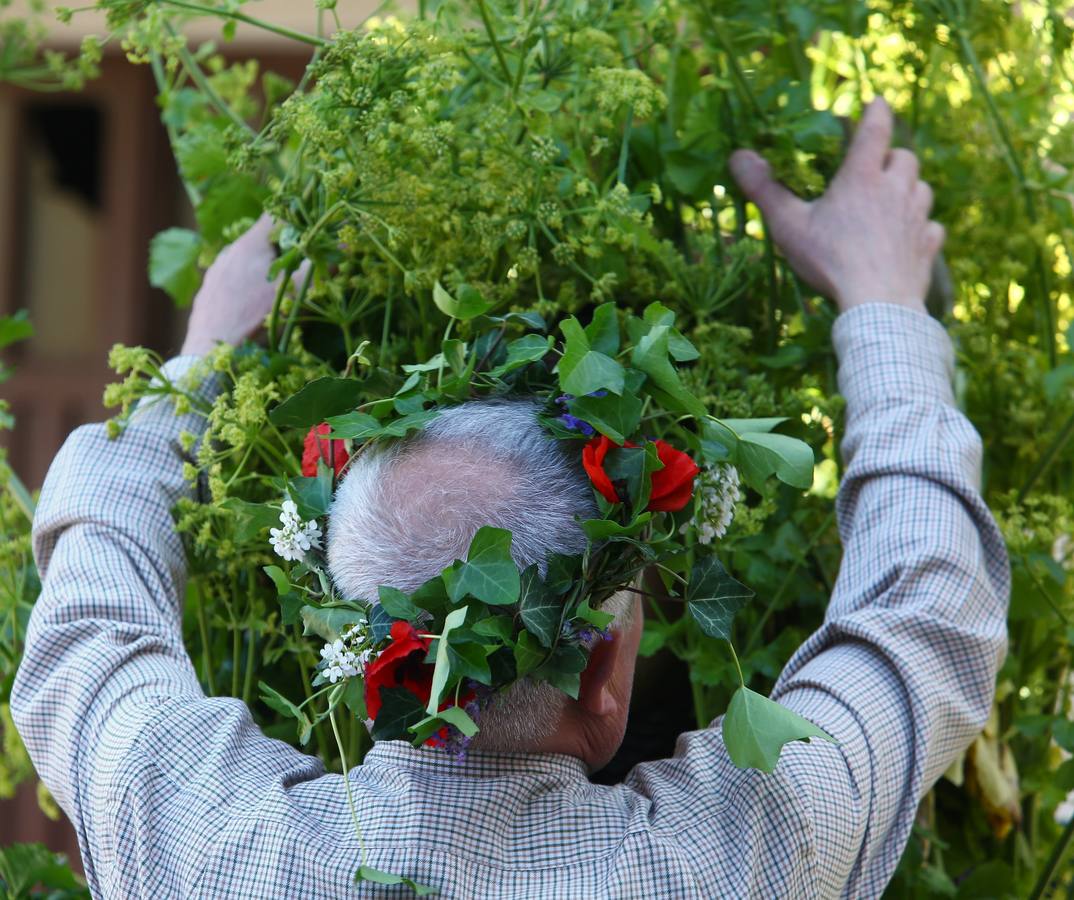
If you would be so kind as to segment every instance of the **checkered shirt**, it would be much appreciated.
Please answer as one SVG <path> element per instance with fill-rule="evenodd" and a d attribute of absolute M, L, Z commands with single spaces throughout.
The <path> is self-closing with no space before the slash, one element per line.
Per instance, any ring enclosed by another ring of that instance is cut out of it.
<path fill-rule="evenodd" d="M 620 785 L 593 785 L 581 760 L 562 754 L 472 754 L 464 763 L 396 741 L 378 744 L 349 775 L 371 865 L 435 886 L 447 897 L 547 898 L 876 897 L 883 891 L 906 843 L 920 798 L 985 723 L 1006 644 L 1007 560 L 1000 534 L 978 491 L 981 440 L 952 402 L 952 348 L 943 328 L 926 316 L 889 304 L 869 304 L 840 315 L 832 332 L 848 414 L 842 450 L 847 466 L 836 504 L 845 554 L 824 623 L 797 651 L 778 680 L 773 697 L 837 737 L 839 744 L 793 742 L 771 776 L 733 766 L 722 743 L 721 722 L 680 736 L 673 758 L 639 764 Z M 96 897 L 316 898 L 406 896 L 406 889 L 352 883 L 360 854 L 340 774 L 326 773 L 320 761 L 260 732 L 241 700 L 205 695 L 182 641 L 185 557 L 169 511 L 184 490 L 177 433 L 200 425 L 160 402 L 140 409 L 121 439 L 109 440 L 102 425 L 82 426 L 71 435 L 50 468 L 34 525 L 34 546 L 43 581 L 12 696 L 13 716 L 37 769 L 75 826 L 89 884 Z M 167 366 L 173 378 L 191 364 L 182 357 Z"/>

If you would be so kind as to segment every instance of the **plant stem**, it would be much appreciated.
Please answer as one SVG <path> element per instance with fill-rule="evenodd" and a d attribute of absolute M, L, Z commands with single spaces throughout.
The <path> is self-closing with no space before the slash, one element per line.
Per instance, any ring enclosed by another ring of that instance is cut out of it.
<path fill-rule="evenodd" d="M 251 698 L 253 682 L 253 676 L 255 669 L 255 657 L 256 643 L 253 630 L 249 627 L 246 632 L 247 648 L 242 696 L 243 699 L 248 705 Z"/>
<path fill-rule="evenodd" d="M 335 711 L 333 707 L 329 713 L 329 718 L 340 757 L 347 802 L 354 826 L 360 849 L 360 866 L 365 867 L 367 853 L 353 798 L 349 777 L 349 771 L 346 756 L 335 715 Z"/>
<path fill-rule="evenodd" d="M 1016 497 L 1016 503 L 1022 503 L 1025 499 L 1034 485 L 1053 463 L 1074 432 L 1074 414 L 1071 414 L 1054 440 L 1031 472 L 1023 486 L 1019 491 Z"/>
<path fill-rule="evenodd" d="M 1042 871 L 1030 895 L 1027 900 L 1041 900 L 1053 877 L 1057 874 L 1062 859 L 1074 838 L 1074 816 L 1065 827 Z"/>
<path fill-rule="evenodd" d="M 736 652 L 733 643 L 729 640 L 727 640 L 728 645 L 740 680 L 741 686 L 745 687 L 746 685 L 742 669 Z"/>
<path fill-rule="evenodd" d="M 629 155 L 629 141 L 632 129 L 633 113 L 633 106 L 631 105 L 628 110 L 623 130 L 623 134 L 618 163 L 617 176 L 618 183 L 625 184 L 626 169 Z"/>
<path fill-rule="evenodd" d="M 238 115 L 219 95 L 209 82 L 200 66 L 183 43 L 179 43 L 177 47 L 177 54 L 186 72 L 197 87 L 216 108 L 241 130 L 253 137 L 258 136 L 253 128 Z M 165 22 L 165 27 L 170 36 L 179 40 L 180 36 L 170 22 Z"/>
<path fill-rule="evenodd" d="M 208 694 L 212 696 L 216 694 L 212 663 L 208 629 L 204 605 L 204 598 L 199 586 L 195 583 L 194 587 L 196 599 L 196 613 L 200 638 L 202 645 L 203 665 Z"/>
<path fill-rule="evenodd" d="M 485 0 L 478 0 L 478 6 L 484 26 L 504 75 L 507 84 L 512 85 L 514 81 L 505 56 L 494 30 Z M 510 92 L 513 99 L 514 95 L 513 87 Z"/>
<path fill-rule="evenodd" d="M 160 0 L 165 4 L 178 8 L 242 22 L 278 35 L 302 42 L 317 47 L 324 47 L 329 46 L 331 42 L 323 39 L 238 12 L 180 0 Z"/>

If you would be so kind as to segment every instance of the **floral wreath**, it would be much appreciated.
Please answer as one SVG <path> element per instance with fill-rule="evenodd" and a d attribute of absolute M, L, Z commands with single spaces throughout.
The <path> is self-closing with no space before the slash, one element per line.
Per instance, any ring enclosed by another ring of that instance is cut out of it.
<path fill-rule="evenodd" d="M 641 571 L 655 572 L 663 583 L 662 602 L 681 600 L 704 633 L 728 642 L 740 681 L 723 720 L 723 737 L 733 762 L 771 773 L 786 742 L 831 737 L 807 721 L 747 687 L 731 642 L 732 620 L 753 594 L 727 572 L 714 544 L 725 533 L 741 495 L 739 478 L 758 489 L 771 475 L 800 489 L 812 483 L 813 452 L 802 442 L 774 431 L 784 419 L 722 420 L 709 416 L 680 373 L 699 353 L 675 327 L 673 311 L 655 302 L 639 316 L 608 303 L 598 306 L 585 327 L 573 316 L 559 323 L 560 341 L 534 312 L 494 316 L 475 289 L 461 284 L 452 295 L 437 283 L 433 297 L 451 320 L 438 354 L 395 374 L 370 364 L 364 343 L 352 356 L 343 375 L 317 378 L 272 410 L 272 425 L 306 430 L 301 477 L 286 481 L 278 528 L 271 529 L 269 542 L 288 567 L 266 566 L 279 592 L 285 622 L 294 621 L 325 641 L 312 685 L 328 697 L 327 709 L 315 716 L 262 683 L 262 700 L 298 720 L 300 742 L 341 704 L 369 723 L 373 740 L 401 739 L 462 755 L 480 726 L 481 711 L 496 694 L 522 678 L 544 681 L 576 699 L 590 650 L 609 634 L 612 617 L 600 607 L 615 592 L 633 587 Z M 579 523 L 588 543 L 578 555 L 550 554 L 542 577 L 535 564 L 521 571 L 511 558 L 511 532 L 487 526 L 476 531 L 466 555 L 412 592 L 381 585 L 376 598 L 339 598 L 326 568 L 320 521 L 351 458 L 372 444 L 402 439 L 435 418 L 442 408 L 468 400 L 512 395 L 535 396 L 542 405 L 538 420 L 551 436 L 572 446 L 592 484 L 599 515 Z M 420 886 L 363 865 L 358 877 Z"/>

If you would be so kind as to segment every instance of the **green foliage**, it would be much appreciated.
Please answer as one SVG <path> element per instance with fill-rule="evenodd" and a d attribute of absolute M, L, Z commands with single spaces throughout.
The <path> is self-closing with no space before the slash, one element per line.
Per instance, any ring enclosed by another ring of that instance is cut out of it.
<path fill-rule="evenodd" d="M 475 371 L 488 389 L 524 388 L 556 364 L 575 395 L 566 409 L 618 442 L 645 423 L 635 371 L 663 408 L 685 415 L 714 415 L 680 437 L 707 463 L 737 465 L 748 489 L 719 548 L 725 569 L 757 594 L 732 617 L 650 604 L 643 650 L 671 652 L 689 663 L 697 723 L 708 723 L 733 698 L 745 698 L 724 636 L 738 646 L 744 680 L 763 693 L 793 650 L 818 625 L 839 564 L 832 503 L 841 470 L 834 439 L 842 420 L 828 330 L 833 314 L 792 277 L 765 237 L 763 224 L 736 192 L 725 166 L 734 146 L 753 146 L 803 196 L 816 196 L 837 166 L 849 118 L 875 93 L 883 93 L 900 113 L 899 139 L 921 157 L 923 176 L 936 188 L 936 217 L 948 227 L 930 299 L 937 312 L 949 312 L 959 353 L 959 401 L 984 436 L 986 496 L 1009 539 L 1014 577 L 1010 653 L 1000 678 L 994 726 L 970 752 L 962 779 L 953 771 L 924 803 L 913 840 L 891 890 L 891 896 L 1022 896 L 1070 884 L 1069 857 L 1049 866 L 1060 832 L 1053 811 L 1073 782 L 1059 750 L 1070 743 L 1071 662 L 1074 647 L 1074 362 L 1068 335 L 1073 313 L 1070 246 L 1074 242 L 1071 23 L 1059 2 L 466 3 L 438 5 L 435 18 L 402 24 L 382 20 L 330 40 L 253 23 L 317 49 L 307 79 L 293 88 L 269 72 L 190 49 L 170 26 L 178 23 L 178 6 L 103 0 L 109 29 L 117 31 L 133 61 L 149 64 L 201 232 L 198 264 L 246 226 L 264 204 L 280 223 L 278 275 L 311 260 L 314 274 L 295 291 L 281 290 L 266 352 L 220 350 L 209 363 L 229 387 L 206 413 L 211 440 L 200 447 L 210 503 L 182 502 L 176 516 L 192 559 L 185 636 L 205 687 L 250 703 L 269 730 L 292 726 L 281 709 L 257 700 L 255 675 L 283 697 L 311 680 L 317 644 L 299 635 L 301 608 L 328 614 L 336 602 L 311 574 L 287 573 L 284 588 L 305 578 L 302 593 L 283 590 L 262 568 L 275 563 L 265 533 L 276 518 L 258 513 L 281 496 L 280 473 L 297 480 L 304 430 L 325 418 L 351 441 L 418 428 L 428 394 L 465 399 Z M 0 496 L 5 556 L 0 561 L 5 692 L 36 586 L 26 538 L 31 501 L 15 480 Z M 17 19 L 0 27 L 0 77 L 30 86 L 76 84 L 95 68 L 93 41 L 77 64 L 40 56 L 41 28 Z M 555 627 L 540 590 L 523 574 L 518 591 L 530 611 L 509 659 L 520 673 L 545 667 L 569 690 L 577 659 L 550 657 Z M 1005 804 L 982 775 L 986 751 L 1005 760 L 1015 802 Z M 128 379 L 108 394 L 125 409 L 156 362 L 128 358 Z M 191 255 L 169 254 L 156 267 L 182 294 L 193 284 Z M 605 302 L 632 313 L 622 324 L 633 349 L 625 356 L 612 339 Z M 749 699 L 737 699 L 736 715 L 752 727 L 796 739 L 795 728 L 745 715 Z M 503 609 L 458 631 L 506 639 Z M 310 738 L 331 764 L 344 755 L 330 750 L 325 721 L 311 716 Z M 617 523 L 600 537 L 629 544 L 649 523 Z M 355 760 L 366 744 L 356 722 L 340 745 Z M 168 386 L 178 403 L 199 408 L 189 385 Z M 689 551 L 665 563 L 683 579 L 690 572 Z M 569 351 L 557 362 L 548 337 L 563 332 Z M 225 33 L 242 11 L 242 3 L 219 10 Z M 398 710 L 406 728 L 426 716 L 418 710 Z M 750 727 L 732 739 L 748 755 Z M 382 637 L 392 621 L 369 614 Z M 396 377 L 399 363 L 424 367 Z"/>

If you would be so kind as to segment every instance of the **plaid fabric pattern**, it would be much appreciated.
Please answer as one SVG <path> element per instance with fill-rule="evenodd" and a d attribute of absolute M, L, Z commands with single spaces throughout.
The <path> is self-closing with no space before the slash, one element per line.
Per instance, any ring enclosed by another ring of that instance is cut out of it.
<path fill-rule="evenodd" d="M 717 719 L 710 728 L 681 735 L 673 758 L 641 764 L 618 786 L 592 785 L 580 760 L 560 755 L 474 754 L 464 763 L 398 742 L 380 744 L 350 774 L 370 865 L 440 887 L 443 896 L 504 898 L 875 897 L 883 891 L 906 842 L 919 798 L 981 727 L 991 707 L 994 676 L 1004 653 L 1008 566 L 1000 535 L 978 492 L 980 440 L 950 395 L 952 348 L 942 328 L 925 316 L 886 304 L 869 304 L 840 315 L 833 334 L 849 416 L 842 450 L 848 466 L 837 504 L 845 555 L 824 624 L 793 656 L 773 695 L 831 733 L 841 744 L 790 744 L 773 776 L 738 769 L 728 760 Z M 124 436 L 111 442 L 97 424 L 75 430 L 50 469 L 35 524 L 35 552 L 44 580 L 12 698 L 14 718 L 38 770 L 76 827 L 92 893 L 101 897 L 281 897 L 404 896 L 406 891 L 351 883 L 360 851 L 346 805 L 341 775 L 326 773 L 317 760 L 260 733 L 241 700 L 205 697 L 181 640 L 184 555 L 169 512 L 183 490 L 176 435 L 199 424 L 158 404 L 140 410 Z M 190 365 L 182 358 L 168 364 L 173 379 Z"/>

